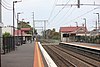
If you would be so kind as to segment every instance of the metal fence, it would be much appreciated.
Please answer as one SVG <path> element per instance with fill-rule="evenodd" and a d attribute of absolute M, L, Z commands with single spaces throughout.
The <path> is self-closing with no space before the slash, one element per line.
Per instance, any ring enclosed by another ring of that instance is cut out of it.
<path fill-rule="evenodd" d="M 11 51 L 15 50 L 15 41 L 14 37 L 3 37 L 3 44 L 1 48 L 3 49 L 3 54 L 7 53 Z"/>

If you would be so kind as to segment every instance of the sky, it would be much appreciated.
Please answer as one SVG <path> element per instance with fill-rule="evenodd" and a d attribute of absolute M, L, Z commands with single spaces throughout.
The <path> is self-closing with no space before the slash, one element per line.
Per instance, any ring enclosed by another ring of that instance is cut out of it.
<path fill-rule="evenodd" d="M 59 32 L 60 27 L 71 26 L 76 26 L 76 23 L 75 22 L 79 23 L 78 24 L 78 26 L 83 26 L 81 25 L 85 23 L 86 22 L 82 19 L 85 18 L 86 18 L 87 26 L 88 30 L 90 30 L 94 29 L 95 25 L 95 21 L 97 20 L 97 15 L 93 13 L 100 13 L 100 6 L 80 6 L 80 8 L 77 8 L 77 6 L 55 6 L 58 4 L 77 4 L 77 0 L 22 0 L 22 2 L 15 3 L 15 14 L 17 14 L 19 12 L 23 13 L 19 15 L 19 20 L 25 19 L 24 20 L 24 21 L 29 22 L 30 22 L 30 25 L 33 26 L 33 11 L 34 13 L 34 20 L 48 20 L 48 22 L 46 22 L 46 29 L 50 29 L 55 28 L 57 32 L 58 30 Z M 12 19 L 12 10 L 8 10 L 2 7 L 2 21 L 4 24 L 4 26 L 11 25 L 13 25 L 12 22 L 13 24 Z M 80 0 L 81 2 L 79 3 L 84 4 L 94 4 L 95 1 L 95 4 L 100 4 L 100 0 Z M 6 6 L 8 8 L 7 6 L 9 6 L 10 9 L 12 9 L 12 2 L 15 0 L 2 0 L 2 4 Z M 43 26 L 44 28 L 44 26 L 43 22 L 35 22 L 35 26 L 37 29 L 41 29 L 41 31 Z M 15 16 L 15 26 L 17 25 L 17 21 Z M 37 28 L 40 27 L 42 28 Z"/>

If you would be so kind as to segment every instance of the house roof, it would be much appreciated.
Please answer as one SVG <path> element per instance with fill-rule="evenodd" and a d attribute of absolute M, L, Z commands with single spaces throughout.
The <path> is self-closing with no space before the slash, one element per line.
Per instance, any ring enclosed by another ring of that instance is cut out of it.
<path fill-rule="evenodd" d="M 15 30 L 15 36 L 33 36 L 30 34 L 26 34 L 25 31 L 19 30 Z"/>
<path fill-rule="evenodd" d="M 81 27 L 60 27 L 60 32 L 66 32 L 71 33 L 72 31 L 72 33 L 80 31 L 78 30 L 81 29 L 86 30 L 84 29 L 88 30 L 84 27 L 80 26 Z"/>

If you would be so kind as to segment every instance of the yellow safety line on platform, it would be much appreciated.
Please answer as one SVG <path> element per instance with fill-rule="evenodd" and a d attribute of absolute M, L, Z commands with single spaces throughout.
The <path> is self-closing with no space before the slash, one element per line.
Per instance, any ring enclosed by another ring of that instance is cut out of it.
<path fill-rule="evenodd" d="M 40 51 L 38 44 L 38 42 L 35 42 L 34 53 L 34 63 L 33 67 L 44 67 L 44 65 Z"/>

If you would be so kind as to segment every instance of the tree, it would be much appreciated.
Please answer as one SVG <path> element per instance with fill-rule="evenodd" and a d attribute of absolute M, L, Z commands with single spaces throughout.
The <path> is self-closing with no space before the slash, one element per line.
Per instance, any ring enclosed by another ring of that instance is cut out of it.
<path fill-rule="evenodd" d="M 25 31 L 25 33 L 30 34 L 32 34 L 33 30 L 33 29 L 29 24 L 29 22 L 20 21 L 20 23 L 18 23 L 18 29 L 25 28 L 31 28 L 31 30 L 29 31 Z"/>
<path fill-rule="evenodd" d="M 54 27 L 52 30 L 54 33 L 56 31 Z"/>
<path fill-rule="evenodd" d="M 18 23 L 18 29 L 25 28 L 31 28 L 31 25 L 30 27 L 29 22 L 20 21 L 20 23 Z"/>
<path fill-rule="evenodd" d="M 54 27 L 52 30 L 48 29 L 47 31 L 46 29 L 46 34 L 47 38 L 54 39 L 60 39 L 60 33 L 58 31 L 57 33 Z"/>
<path fill-rule="evenodd" d="M 5 32 L 3 35 L 3 37 L 10 37 L 11 35 L 9 32 Z"/>

